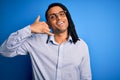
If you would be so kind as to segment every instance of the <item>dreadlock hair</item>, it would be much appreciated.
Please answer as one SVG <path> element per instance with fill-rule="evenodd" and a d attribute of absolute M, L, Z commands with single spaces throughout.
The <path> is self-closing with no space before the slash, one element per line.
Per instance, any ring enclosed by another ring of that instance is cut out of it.
<path fill-rule="evenodd" d="M 69 23 L 68 28 L 68 34 L 71 36 L 74 43 L 74 44 L 79 40 L 80 40 L 78 37 L 77 33 L 76 32 L 75 27 L 70 14 L 68 10 L 63 4 L 59 3 L 53 3 L 49 5 L 47 10 L 46 11 L 45 15 L 47 22 L 48 20 L 48 12 L 50 8 L 57 6 L 61 7 L 65 12 L 66 10 L 66 16 L 68 20 L 68 25 Z"/>

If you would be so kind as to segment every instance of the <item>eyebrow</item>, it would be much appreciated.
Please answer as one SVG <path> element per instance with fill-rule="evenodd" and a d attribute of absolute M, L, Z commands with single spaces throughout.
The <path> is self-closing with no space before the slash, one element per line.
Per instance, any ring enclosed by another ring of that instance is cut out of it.
<path fill-rule="evenodd" d="M 47 15 L 52 15 L 57 14 L 63 11 L 65 10 L 63 10 L 61 11 L 60 11 L 57 13 L 51 13 Z"/>

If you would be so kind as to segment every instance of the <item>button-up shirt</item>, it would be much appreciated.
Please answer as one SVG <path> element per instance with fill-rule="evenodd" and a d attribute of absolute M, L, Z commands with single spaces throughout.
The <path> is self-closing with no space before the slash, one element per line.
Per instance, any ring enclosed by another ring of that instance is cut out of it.
<path fill-rule="evenodd" d="M 91 75 L 90 62 L 88 48 L 87 44 L 81 39 L 79 40 L 74 44 L 72 39 L 70 35 L 68 39 L 68 40 L 64 42 L 61 44 L 59 44 L 55 41 L 54 36 L 49 36 L 46 34 L 35 34 L 31 33 L 30 26 L 26 26 L 25 28 L 21 29 L 16 32 L 12 33 L 6 41 L 1 45 L 0 50 L 0 54 L 1 54 L 8 57 L 13 57 L 17 55 L 27 55 L 25 54 L 29 53 L 31 59 L 32 65 L 33 75 L 33 80 L 91 80 Z"/>

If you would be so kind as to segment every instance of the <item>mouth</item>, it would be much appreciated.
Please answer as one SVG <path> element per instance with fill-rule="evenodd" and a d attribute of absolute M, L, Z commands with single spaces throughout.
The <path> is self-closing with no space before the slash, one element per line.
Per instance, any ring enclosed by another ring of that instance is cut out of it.
<path fill-rule="evenodd" d="M 58 20 L 57 25 L 63 25 L 65 23 L 63 21 L 59 21 Z"/>

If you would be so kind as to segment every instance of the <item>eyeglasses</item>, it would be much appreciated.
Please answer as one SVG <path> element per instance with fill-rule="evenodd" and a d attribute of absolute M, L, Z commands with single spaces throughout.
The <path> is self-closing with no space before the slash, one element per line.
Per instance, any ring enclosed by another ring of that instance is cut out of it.
<path fill-rule="evenodd" d="M 59 17 L 57 16 L 64 17 L 66 16 L 66 11 L 60 11 L 59 13 L 55 13 L 48 15 L 48 18 L 51 20 L 55 20 Z"/>

